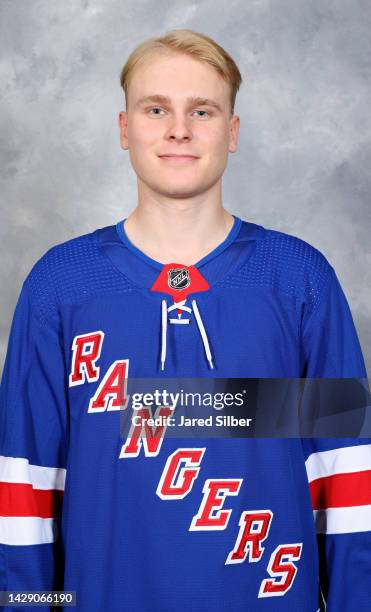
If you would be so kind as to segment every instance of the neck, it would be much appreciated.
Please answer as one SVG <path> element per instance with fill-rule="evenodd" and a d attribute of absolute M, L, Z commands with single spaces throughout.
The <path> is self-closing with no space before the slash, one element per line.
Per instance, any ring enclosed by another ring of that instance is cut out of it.
<path fill-rule="evenodd" d="M 129 239 L 134 245 L 151 258 L 164 264 L 171 263 L 181 263 L 185 265 L 193 265 L 217 247 L 227 236 L 233 226 L 234 218 L 222 206 L 221 197 L 213 198 L 203 195 L 187 199 L 159 198 L 151 194 L 146 194 L 140 191 L 140 196 L 137 208 L 128 216 L 125 222 L 125 231 Z"/>

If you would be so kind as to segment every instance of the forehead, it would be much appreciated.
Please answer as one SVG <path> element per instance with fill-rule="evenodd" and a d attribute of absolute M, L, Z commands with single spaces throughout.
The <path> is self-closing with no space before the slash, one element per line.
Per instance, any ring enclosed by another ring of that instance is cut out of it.
<path fill-rule="evenodd" d="M 169 52 L 157 52 L 144 58 L 134 67 L 128 89 L 129 97 L 132 103 L 145 96 L 159 93 L 175 100 L 193 97 L 211 98 L 225 103 L 229 100 L 229 84 L 220 76 L 215 68 L 207 63 L 196 59 L 185 54 Z"/>

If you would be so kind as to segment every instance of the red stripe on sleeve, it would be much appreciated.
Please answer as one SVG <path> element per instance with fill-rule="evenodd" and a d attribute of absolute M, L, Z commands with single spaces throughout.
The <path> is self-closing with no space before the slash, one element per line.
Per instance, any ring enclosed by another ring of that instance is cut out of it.
<path fill-rule="evenodd" d="M 371 504 L 371 470 L 364 471 L 338 474 L 320 478 L 309 483 L 313 509 L 316 510 L 329 508 L 358 506 Z"/>
<path fill-rule="evenodd" d="M 63 497 L 63 491 L 57 490 L 48 490 L 34 489 L 31 484 L 1 482 L 0 485 L 0 516 L 29 516 L 45 518 L 56 518 L 60 517 Z"/>

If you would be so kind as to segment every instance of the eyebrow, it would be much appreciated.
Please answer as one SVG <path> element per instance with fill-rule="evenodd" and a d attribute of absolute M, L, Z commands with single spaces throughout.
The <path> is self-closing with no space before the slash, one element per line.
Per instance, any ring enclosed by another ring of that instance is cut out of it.
<path fill-rule="evenodd" d="M 188 97 L 186 100 L 190 106 L 210 106 L 222 112 L 222 109 L 219 104 L 215 101 L 211 99 L 202 97 Z M 167 96 L 156 94 L 141 97 L 136 103 L 136 106 L 139 106 L 148 103 L 171 104 L 171 99 Z"/>

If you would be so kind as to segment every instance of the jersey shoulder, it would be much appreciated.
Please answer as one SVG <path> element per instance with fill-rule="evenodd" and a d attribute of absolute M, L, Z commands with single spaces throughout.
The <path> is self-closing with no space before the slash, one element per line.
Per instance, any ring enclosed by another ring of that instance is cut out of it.
<path fill-rule="evenodd" d="M 228 278 L 227 282 L 241 286 L 251 286 L 268 289 L 274 292 L 291 296 L 307 304 L 314 306 L 325 287 L 330 284 L 334 274 L 334 270 L 322 252 L 304 240 L 288 233 L 259 226 L 260 230 L 256 239 L 255 249 L 247 261 L 235 274 Z"/>
<path fill-rule="evenodd" d="M 333 268 L 320 250 L 304 240 L 296 236 L 276 230 L 270 229 L 266 229 L 263 234 L 263 238 L 259 243 L 258 253 L 269 267 L 274 269 L 278 273 L 286 273 L 288 277 L 293 274 L 297 277 L 310 274 L 315 276 L 322 273 L 330 273 Z"/>
<path fill-rule="evenodd" d="M 103 255 L 99 246 L 98 237 L 100 233 L 112 227 L 108 226 L 76 237 L 53 246 L 34 264 L 24 283 L 34 307 L 40 319 L 44 319 L 53 314 L 63 305 L 76 303 L 108 291 L 123 290 L 132 288 L 129 279 L 115 269 L 107 258 Z"/>

